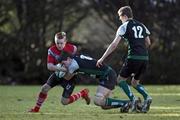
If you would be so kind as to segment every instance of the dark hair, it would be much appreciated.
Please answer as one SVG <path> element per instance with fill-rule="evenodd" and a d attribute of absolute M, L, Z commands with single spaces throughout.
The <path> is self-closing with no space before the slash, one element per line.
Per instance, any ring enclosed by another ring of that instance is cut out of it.
<path fill-rule="evenodd" d="M 125 15 L 129 18 L 133 18 L 133 14 L 132 10 L 130 6 L 123 6 L 125 7 L 121 7 L 118 11 L 118 15 L 119 14 L 123 16 Z"/>
<path fill-rule="evenodd" d="M 61 61 L 67 60 L 68 57 L 73 58 L 73 55 L 71 53 L 64 51 L 62 51 L 61 54 L 58 59 L 58 62 L 63 62 Z"/>

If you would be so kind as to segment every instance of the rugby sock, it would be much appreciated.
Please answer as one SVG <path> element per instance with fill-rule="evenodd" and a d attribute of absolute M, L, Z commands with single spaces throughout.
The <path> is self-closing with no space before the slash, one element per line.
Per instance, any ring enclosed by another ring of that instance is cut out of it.
<path fill-rule="evenodd" d="M 127 100 L 120 100 L 109 98 L 107 98 L 106 101 L 105 105 L 108 106 L 115 107 L 113 108 L 121 107 L 129 101 Z"/>
<path fill-rule="evenodd" d="M 34 109 L 38 111 L 39 111 L 40 108 L 43 103 L 47 97 L 47 93 L 44 93 L 40 92 L 38 96 L 38 98 L 36 102 L 36 105 Z"/>
<path fill-rule="evenodd" d="M 80 98 L 85 94 L 83 90 L 79 92 L 74 94 L 69 97 L 69 101 L 68 104 L 72 103 Z"/>
<path fill-rule="evenodd" d="M 128 96 L 131 101 L 132 101 L 136 98 L 135 97 L 132 92 L 129 86 L 126 82 L 125 80 L 121 80 L 119 84 L 119 88 L 120 86 L 126 94 Z"/>
<path fill-rule="evenodd" d="M 134 87 L 143 97 L 146 101 L 146 98 L 147 100 L 148 94 L 144 87 L 140 84 L 139 84 L 135 87 Z"/>

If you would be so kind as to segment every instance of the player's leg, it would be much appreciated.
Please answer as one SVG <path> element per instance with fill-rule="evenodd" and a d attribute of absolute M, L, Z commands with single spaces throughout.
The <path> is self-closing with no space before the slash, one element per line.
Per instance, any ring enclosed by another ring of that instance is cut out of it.
<path fill-rule="evenodd" d="M 150 96 L 147 91 L 142 84 L 138 83 L 141 81 L 139 79 L 141 75 L 145 72 L 147 63 L 146 61 L 140 61 L 136 63 L 136 73 L 134 77 L 132 77 L 131 84 L 143 97 L 144 99 L 144 104 L 142 108 L 143 113 L 144 112 L 147 112 L 149 110 L 151 102 L 152 102 L 152 98 Z"/>
<path fill-rule="evenodd" d="M 145 112 L 149 111 L 151 103 L 152 103 L 152 98 L 151 97 L 146 90 L 143 85 L 139 84 L 139 80 L 135 80 L 134 77 L 131 82 L 132 86 L 143 96 L 144 100 L 143 104 L 141 108 L 141 112 L 147 113 Z"/>
<path fill-rule="evenodd" d="M 68 80 L 63 80 L 63 84 L 62 85 L 64 89 L 61 100 L 61 102 L 63 105 L 67 105 L 72 103 L 76 101 L 81 98 L 85 99 L 86 103 L 86 104 L 90 104 L 90 100 L 89 95 L 88 96 L 89 91 L 88 89 L 84 89 L 79 92 L 72 94 L 75 86 L 75 81 L 74 76 L 72 79 L 67 81 Z"/>
<path fill-rule="evenodd" d="M 148 93 L 142 84 L 139 84 L 139 81 L 141 80 L 136 80 L 133 78 L 132 77 L 131 84 L 143 97 L 145 101 L 148 97 L 150 97 L 148 94 Z"/>
<path fill-rule="evenodd" d="M 106 109 L 117 108 L 124 106 L 127 102 L 128 104 L 128 100 L 120 100 L 114 99 L 109 97 L 112 91 L 110 89 L 106 88 L 103 86 L 99 85 L 96 92 L 94 99 L 94 104 L 101 107 L 102 109 Z"/>
<path fill-rule="evenodd" d="M 40 108 L 46 99 L 47 97 L 47 92 L 52 88 L 47 84 L 45 83 L 41 88 L 41 90 L 38 95 L 37 98 L 35 107 L 30 110 L 29 112 L 39 112 Z"/>
<path fill-rule="evenodd" d="M 136 98 L 135 97 L 132 92 L 129 85 L 128 85 L 126 81 L 128 78 L 129 77 L 131 76 L 132 72 L 131 72 L 133 68 L 132 69 L 133 65 L 132 67 L 132 62 L 130 60 L 126 60 L 122 67 L 119 75 L 117 79 L 118 84 L 121 89 L 122 87 L 122 89 L 131 101 L 132 101 Z"/>
<path fill-rule="evenodd" d="M 73 94 L 68 97 L 67 95 L 66 97 L 62 96 L 61 101 L 61 102 L 63 105 L 67 105 L 72 103 L 76 101 L 82 97 L 84 99 L 85 99 L 87 105 L 91 104 L 90 103 L 90 97 L 88 95 L 89 90 L 88 89 L 84 89 L 79 92 Z"/>
<path fill-rule="evenodd" d="M 129 85 L 128 85 L 126 81 L 128 79 L 119 75 L 118 78 L 118 84 L 121 89 L 122 87 L 122 89 L 131 101 L 133 101 L 135 98 L 134 94 L 133 94 L 131 89 Z"/>
<path fill-rule="evenodd" d="M 134 95 L 132 92 L 131 88 L 130 87 L 127 83 L 127 81 L 126 83 L 127 78 L 124 78 L 120 76 L 118 78 L 119 82 L 118 83 L 119 87 L 123 89 L 123 90 L 130 100 L 131 102 L 131 112 L 139 111 L 137 107 L 137 106 L 139 102 L 139 101 Z"/>
<path fill-rule="evenodd" d="M 54 73 L 48 78 L 48 79 L 46 83 L 42 86 L 40 91 L 37 97 L 36 104 L 31 110 L 28 111 L 31 112 L 39 112 L 40 109 L 45 100 L 46 100 L 47 96 L 49 90 L 58 84 L 58 81 L 55 79 L 57 79 Z"/>
<path fill-rule="evenodd" d="M 118 78 L 118 84 L 123 90 L 129 98 L 131 101 L 131 110 L 132 112 L 137 110 L 137 104 L 139 101 L 134 95 L 132 92 L 132 91 L 126 81 L 128 77 L 132 75 L 132 74 L 136 72 L 136 67 L 137 67 L 134 60 L 130 60 L 128 59 L 124 64 L 120 72 L 120 74 Z"/>
<path fill-rule="evenodd" d="M 123 106 L 129 101 L 125 100 L 119 100 L 111 98 L 110 99 L 110 95 L 116 84 L 117 76 L 116 72 L 111 68 L 109 66 L 108 71 L 108 72 L 105 78 L 100 78 L 100 85 L 98 86 L 96 94 L 94 99 L 94 103 L 99 106 L 100 106 L 104 109 L 107 109 L 121 107 Z"/>

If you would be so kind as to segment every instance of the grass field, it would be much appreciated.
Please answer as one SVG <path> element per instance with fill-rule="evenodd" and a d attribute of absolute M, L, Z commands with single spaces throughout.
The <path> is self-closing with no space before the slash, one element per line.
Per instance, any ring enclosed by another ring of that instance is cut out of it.
<path fill-rule="evenodd" d="M 27 110 L 32 107 L 35 103 L 36 97 L 39 90 L 41 86 L 0 86 L 0 120 L 140 120 L 138 119 L 145 120 L 180 120 L 180 86 L 162 86 L 145 86 L 150 93 L 153 98 L 153 102 L 150 110 L 147 114 L 137 113 L 120 113 L 118 109 L 104 110 L 100 109 L 102 108 L 96 107 L 92 102 L 88 107 L 82 99 L 70 105 L 66 106 L 61 105 L 59 100 L 62 92 L 62 87 L 55 87 L 49 92 L 47 101 L 43 105 L 40 113 L 28 113 Z M 121 90 L 117 86 L 113 93 L 112 97 L 125 99 L 127 98 Z M 75 88 L 75 92 L 79 91 L 82 88 L 86 87 L 90 89 L 90 94 L 92 98 L 96 90 L 96 86 L 78 86 Z M 141 95 L 134 91 L 136 97 Z"/>

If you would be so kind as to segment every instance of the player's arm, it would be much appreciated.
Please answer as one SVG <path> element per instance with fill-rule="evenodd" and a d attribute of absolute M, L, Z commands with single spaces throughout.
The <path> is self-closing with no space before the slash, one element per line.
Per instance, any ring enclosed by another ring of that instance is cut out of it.
<path fill-rule="evenodd" d="M 79 69 L 79 65 L 78 64 L 74 59 L 68 58 L 71 59 L 71 64 L 69 65 L 66 64 L 65 66 L 67 66 L 68 71 L 66 73 L 64 77 L 66 80 L 70 80 L 73 76 L 77 74 L 77 72 L 75 72 Z"/>
<path fill-rule="evenodd" d="M 149 48 L 151 44 L 150 37 L 149 39 L 150 32 L 144 24 L 143 25 L 145 29 L 145 31 L 147 36 L 145 38 L 145 42 L 146 48 Z"/>
<path fill-rule="evenodd" d="M 61 66 L 59 66 L 56 64 L 57 58 L 56 60 L 56 56 L 51 50 L 51 49 L 48 50 L 47 63 L 47 69 L 51 71 L 61 71 L 66 72 L 67 70 L 67 69 Z"/>
<path fill-rule="evenodd" d="M 66 72 L 68 70 L 64 67 L 59 66 L 52 64 L 54 63 L 47 63 L 47 66 L 48 70 L 53 71 L 61 71 Z"/>
<path fill-rule="evenodd" d="M 113 41 L 106 50 L 102 57 L 98 60 L 96 65 L 97 65 L 99 68 L 101 64 L 102 66 L 102 63 L 106 57 L 110 55 L 117 47 L 121 39 L 121 36 L 116 36 L 114 40 Z"/>
<path fill-rule="evenodd" d="M 145 39 L 145 44 L 147 48 L 149 48 L 151 44 L 151 42 L 149 37 L 148 35 Z"/>

